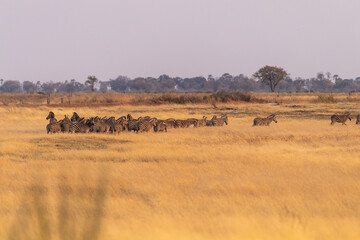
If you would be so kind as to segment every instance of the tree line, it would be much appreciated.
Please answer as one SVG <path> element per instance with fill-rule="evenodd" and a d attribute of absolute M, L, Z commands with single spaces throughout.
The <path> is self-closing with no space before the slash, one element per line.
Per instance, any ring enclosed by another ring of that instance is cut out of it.
<path fill-rule="evenodd" d="M 318 73 L 317 76 L 308 79 L 298 78 L 292 79 L 284 69 L 270 66 L 265 66 L 250 77 L 246 76 L 242 74 L 234 76 L 226 72 L 218 78 L 211 75 L 187 78 L 173 77 L 166 75 L 162 75 L 157 78 L 149 77 L 139 77 L 132 79 L 123 75 L 107 81 L 100 81 L 94 76 L 89 76 L 87 80 L 83 83 L 74 79 L 61 82 L 40 82 L 26 81 L 22 82 L 15 80 L 6 80 L 0 79 L 0 92 L 5 93 L 21 93 L 44 92 L 44 93 L 67 92 L 71 94 L 73 92 L 103 92 L 112 91 L 126 93 L 154 93 L 177 92 L 210 92 L 227 91 L 231 92 L 238 91 L 261 92 L 341 92 L 347 92 L 360 91 L 360 77 L 353 79 L 344 79 L 337 75 L 333 75 L 330 73 Z"/>

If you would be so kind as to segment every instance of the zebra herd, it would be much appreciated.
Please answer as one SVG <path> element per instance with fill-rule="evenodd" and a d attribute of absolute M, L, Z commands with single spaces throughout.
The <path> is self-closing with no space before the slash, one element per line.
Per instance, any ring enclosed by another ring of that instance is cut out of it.
<path fill-rule="evenodd" d="M 170 118 L 165 120 L 161 120 L 153 117 L 145 116 L 146 117 L 133 118 L 131 114 L 116 119 L 115 117 L 99 117 L 81 118 L 75 111 L 70 119 L 66 114 L 63 120 L 57 121 L 53 112 L 50 111 L 46 119 L 50 121 L 46 128 L 47 133 L 57 133 L 61 132 L 80 133 L 86 133 L 90 132 L 101 133 L 119 133 L 125 131 L 144 132 L 148 132 L 152 130 L 155 132 L 166 132 L 170 128 L 187 128 L 191 126 L 195 127 L 214 126 L 223 126 L 224 124 L 228 125 L 228 118 L 226 114 L 224 114 L 219 117 L 215 115 L 209 121 L 205 115 L 202 119 L 191 118 L 184 120 Z M 269 126 L 271 122 L 277 123 L 276 114 L 272 114 L 267 117 L 263 118 L 258 117 L 253 120 L 253 126 Z M 345 125 L 347 120 L 351 120 L 351 112 L 346 112 L 342 114 L 335 114 L 331 116 L 331 125 L 338 123 Z M 360 114 L 356 116 L 356 124 L 360 124 Z"/>
<path fill-rule="evenodd" d="M 46 128 L 47 133 L 57 133 L 61 132 L 66 133 L 66 132 L 73 133 L 87 133 L 91 132 L 98 133 L 118 133 L 126 131 L 143 132 L 148 132 L 152 130 L 155 132 L 167 132 L 167 129 L 172 128 L 187 128 L 191 126 L 195 127 L 214 126 L 223 126 L 224 124 L 228 125 L 228 119 L 227 115 L 221 115 L 220 117 L 214 116 L 209 121 L 205 115 L 202 119 L 191 118 L 184 120 L 170 118 L 165 120 L 161 120 L 153 117 L 145 116 L 146 117 L 133 118 L 131 114 L 116 119 L 115 117 L 103 117 L 101 118 L 97 116 L 88 118 L 80 117 L 75 111 L 70 119 L 66 114 L 63 120 L 58 121 L 55 117 L 55 114 L 50 111 L 46 119 L 50 121 Z"/>

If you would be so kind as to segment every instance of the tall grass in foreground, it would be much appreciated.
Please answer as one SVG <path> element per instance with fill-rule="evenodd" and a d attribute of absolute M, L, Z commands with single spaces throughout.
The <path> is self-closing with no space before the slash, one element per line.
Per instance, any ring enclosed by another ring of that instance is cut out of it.
<path fill-rule="evenodd" d="M 71 198 L 73 194 L 69 180 L 65 175 L 61 175 L 58 185 L 57 204 L 56 214 L 55 215 L 49 203 L 49 188 L 44 184 L 40 182 L 46 179 L 36 179 L 26 190 L 23 194 L 21 203 L 17 210 L 17 215 L 9 228 L 7 239 L 12 240 L 21 240 L 40 239 L 44 240 L 57 239 L 73 239 L 94 240 L 101 239 L 100 237 L 102 226 L 102 221 L 104 213 L 106 193 L 106 175 L 103 170 L 98 180 L 98 185 L 94 192 L 89 199 L 93 205 L 92 207 L 83 206 L 82 210 L 86 211 L 86 216 L 77 216 L 77 212 L 73 208 Z"/>

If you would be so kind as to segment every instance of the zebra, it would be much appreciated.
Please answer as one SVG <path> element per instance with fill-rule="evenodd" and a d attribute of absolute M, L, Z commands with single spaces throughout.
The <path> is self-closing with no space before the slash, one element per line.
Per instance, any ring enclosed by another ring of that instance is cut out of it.
<path fill-rule="evenodd" d="M 177 121 L 173 118 L 171 118 L 164 120 L 164 121 L 167 126 L 167 128 L 175 128 L 176 122 L 174 121 Z"/>
<path fill-rule="evenodd" d="M 165 121 L 163 120 L 159 120 L 156 122 L 156 126 L 154 126 L 154 131 L 157 132 L 167 132 L 167 125 Z"/>
<path fill-rule="evenodd" d="M 350 112 L 346 112 L 343 114 L 335 114 L 331 116 L 331 125 L 334 125 L 335 122 L 342 123 L 342 125 L 346 125 L 345 121 L 346 122 L 349 119 L 351 122 L 351 116 L 350 118 L 351 113 Z"/>
<path fill-rule="evenodd" d="M 115 121 L 127 120 L 127 117 L 125 116 L 123 116 L 119 118 Z"/>
<path fill-rule="evenodd" d="M 217 121 L 217 117 L 218 116 L 214 115 L 211 120 L 206 120 L 206 126 L 216 126 L 220 125 L 220 121 L 219 123 L 217 123 L 218 119 Z"/>
<path fill-rule="evenodd" d="M 107 132 L 110 130 L 111 126 L 113 126 L 115 123 L 116 122 L 115 117 L 108 117 L 110 118 L 103 119 L 102 122 L 106 129 L 106 133 Z"/>
<path fill-rule="evenodd" d="M 203 116 L 203 118 L 197 121 L 196 127 L 201 127 L 206 126 L 207 117 L 205 116 Z"/>
<path fill-rule="evenodd" d="M 140 121 L 144 120 L 148 120 L 153 119 L 149 116 L 141 117 L 143 116 L 140 117 L 136 120 Z"/>
<path fill-rule="evenodd" d="M 112 133 L 118 132 L 116 133 L 120 134 L 119 133 L 126 130 L 127 126 L 127 121 L 125 116 L 125 118 L 121 117 L 120 118 L 113 122 L 110 127 L 109 131 Z"/>
<path fill-rule="evenodd" d="M 59 123 L 55 117 L 55 115 L 54 113 L 50 111 L 47 117 L 45 118 L 50 121 L 49 122 L 49 123 L 46 127 L 47 134 L 52 133 L 56 133 L 61 131 L 61 128 Z"/>
<path fill-rule="evenodd" d="M 71 121 L 68 117 L 69 116 L 65 115 L 63 120 L 60 121 L 61 132 L 66 133 L 64 132 L 69 132 L 70 130 L 70 126 L 72 122 Z"/>
<path fill-rule="evenodd" d="M 79 120 L 80 119 L 79 115 L 75 112 L 73 112 L 73 114 L 71 118 L 71 121 L 74 122 Z"/>
<path fill-rule="evenodd" d="M 128 118 L 127 123 L 127 127 L 128 131 L 132 131 L 136 132 L 134 131 L 138 132 L 139 130 L 139 121 L 135 120 L 131 119 L 133 118 Z M 132 120 L 129 120 L 130 119 Z"/>
<path fill-rule="evenodd" d="M 188 128 L 191 124 L 189 121 L 185 120 L 175 120 L 175 128 Z"/>
<path fill-rule="evenodd" d="M 356 119 L 356 124 L 360 124 L 360 114 L 358 114 L 356 118 L 357 120 Z"/>
<path fill-rule="evenodd" d="M 198 123 L 199 120 L 194 118 L 190 118 L 186 120 L 190 127 L 192 125 L 195 127 L 197 127 Z"/>
<path fill-rule="evenodd" d="M 130 121 L 134 120 L 134 119 L 131 114 L 127 114 L 127 120 Z"/>
<path fill-rule="evenodd" d="M 223 126 L 225 122 L 226 125 L 228 125 L 228 119 L 227 115 L 223 115 L 219 118 L 216 117 L 218 116 L 213 116 L 212 120 L 211 120 L 213 124 L 213 126 Z"/>
<path fill-rule="evenodd" d="M 206 120 L 206 126 L 214 126 L 213 121 L 214 120 Z"/>
<path fill-rule="evenodd" d="M 156 126 L 157 119 L 153 118 L 149 120 L 144 120 L 138 121 L 139 123 L 139 130 L 137 131 L 144 132 L 148 132 Z"/>
<path fill-rule="evenodd" d="M 253 126 L 269 126 L 272 121 L 275 121 L 273 122 L 277 123 L 276 115 L 274 114 L 272 114 L 265 118 L 262 118 L 258 117 L 253 120 Z"/>
<path fill-rule="evenodd" d="M 89 119 L 81 118 L 80 118 L 76 121 L 72 121 L 69 128 L 69 132 L 72 133 L 86 133 L 90 132 L 91 126 L 90 121 Z"/>
<path fill-rule="evenodd" d="M 107 118 L 109 117 L 104 117 L 100 119 L 99 117 L 94 117 L 96 118 L 91 118 L 87 121 L 88 125 L 90 128 L 90 132 L 105 133 L 109 131 L 111 127 L 115 122 L 115 118 L 113 117 Z"/>
<path fill-rule="evenodd" d="M 69 132 L 72 133 L 88 133 L 90 132 L 90 128 L 86 123 L 82 122 L 72 122 L 69 128 Z"/>

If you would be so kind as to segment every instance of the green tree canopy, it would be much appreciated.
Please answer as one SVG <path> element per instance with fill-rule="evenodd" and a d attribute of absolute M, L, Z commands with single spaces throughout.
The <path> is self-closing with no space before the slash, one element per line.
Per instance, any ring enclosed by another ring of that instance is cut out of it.
<path fill-rule="evenodd" d="M 289 74 L 282 68 L 271 66 L 265 66 L 257 71 L 253 76 L 258 79 L 265 84 L 270 86 L 271 91 L 274 92 L 277 85 L 286 78 Z"/>

